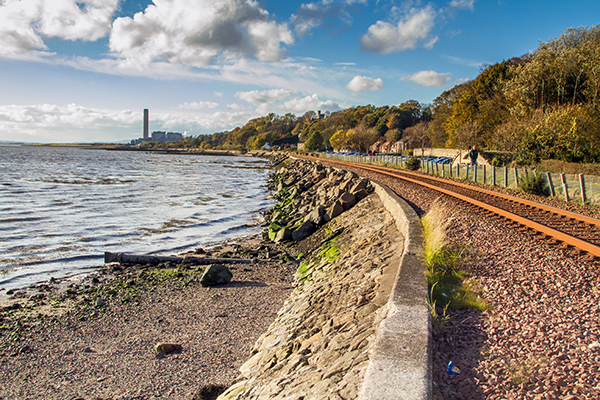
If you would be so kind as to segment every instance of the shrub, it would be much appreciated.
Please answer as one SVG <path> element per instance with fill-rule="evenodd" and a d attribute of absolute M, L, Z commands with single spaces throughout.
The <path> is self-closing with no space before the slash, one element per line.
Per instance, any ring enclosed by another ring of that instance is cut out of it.
<path fill-rule="evenodd" d="M 417 170 L 420 168 L 421 164 L 421 163 L 420 159 L 414 156 L 412 156 L 407 160 L 406 164 L 406 168 L 410 170 Z"/>
<path fill-rule="evenodd" d="M 519 189 L 523 192 L 540 196 L 549 196 L 550 192 L 548 184 L 545 178 L 542 174 L 526 173 L 526 175 L 519 180 Z"/>

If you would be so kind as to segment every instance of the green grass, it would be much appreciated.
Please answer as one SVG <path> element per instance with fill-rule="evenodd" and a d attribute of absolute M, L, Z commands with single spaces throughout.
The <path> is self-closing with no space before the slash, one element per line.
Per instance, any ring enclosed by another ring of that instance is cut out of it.
<path fill-rule="evenodd" d="M 481 311 L 489 309 L 489 305 L 479 296 L 477 283 L 474 279 L 470 279 L 463 267 L 472 260 L 473 256 L 468 246 L 454 244 L 449 241 L 446 233 L 452 221 L 448 211 L 440 203 L 436 201 L 429 212 L 422 219 L 425 244 L 424 255 L 427 268 L 427 277 L 430 291 L 428 302 L 430 311 L 435 323 L 443 324 L 447 318 L 447 309 L 454 310 L 468 308 L 475 308 Z"/>

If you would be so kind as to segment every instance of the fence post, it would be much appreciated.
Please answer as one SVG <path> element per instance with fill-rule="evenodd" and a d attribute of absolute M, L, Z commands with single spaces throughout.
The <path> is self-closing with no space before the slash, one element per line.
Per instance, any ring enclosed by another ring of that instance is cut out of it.
<path fill-rule="evenodd" d="M 485 186 L 486 182 L 486 174 L 487 176 L 486 171 L 487 173 L 486 169 L 486 166 L 484 163 L 483 168 L 483 183 Z"/>
<path fill-rule="evenodd" d="M 492 182 L 493 186 L 496 186 L 496 167 L 494 166 L 492 166 Z"/>
<path fill-rule="evenodd" d="M 550 190 L 552 198 L 553 197 L 557 196 L 556 195 L 552 179 L 550 172 L 546 172 L 546 177 Z"/>
<path fill-rule="evenodd" d="M 568 188 L 565 175 L 566 174 L 562 173 L 560 175 L 563 191 L 563 193 L 565 197 L 565 201 L 567 201 L 567 203 L 570 199 L 569 198 Z"/>
<path fill-rule="evenodd" d="M 452 168 L 452 163 L 450 163 L 449 166 L 449 177 L 451 178 L 453 177 Z"/>
<path fill-rule="evenodd" d="M 585 187 L 585 179 L 583 174 L 579 174 L 579 181 L 581 193 L 581 197 L 584 205 L 587 201 Z"/>
<path fill-rule="evenodd" d="M 506 166 L 502 168 L 504 168 L 504 186 L 505 188 L 508 187 L 508 170 Z"/>
<path fill-rule="evenodd" d="M 478 166 L 476 163 L 473 167 L 473 182 L 477 183 L 478 167 Z"/>
<path fill-rule="evenodd" d="M 460 163 L 457 163 L 456 168 L 456 174 L 458 179 L 460 179 Z"/>
<path fill-rule="evenodd" d="M 439 176 L 439 170 L 438 163 L 435 163 L 435 175 L 438 176 Z"/>
<path fill-rule="evenodd" d="M 517 189 L 519 186 L 518 168 L 514 167 L 515 186 Z"/>

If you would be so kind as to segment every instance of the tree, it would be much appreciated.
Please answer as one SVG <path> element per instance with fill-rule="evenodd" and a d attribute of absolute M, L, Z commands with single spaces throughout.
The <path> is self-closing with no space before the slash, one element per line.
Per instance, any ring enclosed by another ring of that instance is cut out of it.
<path fill-rule="evenodd" d="M 379 140 L 379 136 L 377 132 L 372 128 L 366 128 L 364 125 L 360 124 L 358 126 L 346 132 L 347 143 L 349 146 L 361 152 L 367 152 L 371 145 L 372 145 Z"/>
<path fill-rule="evenodd" d="M 339 129 L 330 139 L 330 143 L 333 149 L 337 151 L 339 151 L 347 147 L 347 142 L 346 131 L 342 129 Z"/>
<path fill-rule="evenodd" d="M 429 122 L 421 122 L 416 125 L 405 129 L 403 136 L 407 140 L 407 144 L 408 148 L 423 148 L 431 146 L 431 142 L 428 135 Z"/>
<path fill-rule="evenodd" d="M 325 148 L 323 138 L 319 131 L 314 131 L 306 142 L 305 141 L 304 148 L 308 151 L 323 151 Z"/>

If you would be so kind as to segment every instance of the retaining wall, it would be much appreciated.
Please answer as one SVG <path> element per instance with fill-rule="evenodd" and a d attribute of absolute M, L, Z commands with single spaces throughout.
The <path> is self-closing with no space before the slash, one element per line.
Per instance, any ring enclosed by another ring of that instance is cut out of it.
<path fill-rule="evenodd" d="M 374 193 L 315 233 L 316 249 L 313 254 L 322 254 L 329 232 L 341 231 L 337 244 L 345 252 L 333 263 L 316 256 L 304 269 L 302 282 L 286 302 L 274 323 L 256 342 L 252 357 L 240 368 L 241 376 L 219 399 L 312 399 L 417 400 L 430 398 L 432 389 L 430 365 L 430 322 L 427 304 L 427 285 L 422 258 L 422 236 L 419 218 L 409 205 L 384 186 L 376 184 Z"/>

